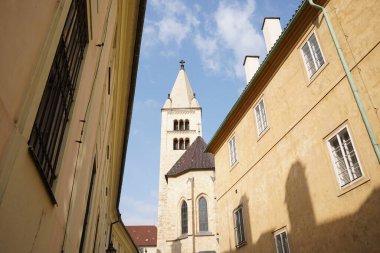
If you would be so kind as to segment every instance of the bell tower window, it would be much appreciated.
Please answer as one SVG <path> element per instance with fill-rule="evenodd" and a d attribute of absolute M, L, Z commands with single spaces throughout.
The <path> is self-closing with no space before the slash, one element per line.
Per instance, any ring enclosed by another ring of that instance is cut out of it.
<path fill-rule="evenodd" d="M 185 122 L 185 130 L 189 130 L 189 120 L 186 119 Z"/>
<path fill-rule="evenodd" d="M 173 150 L 178 150 L 179 148 L 178 138 L 177 140 L 176 137 L 173 141 Z"/>
<path fill-rule="evenodd" d="M 179 130 L 184 130 L 184 122 L 185 121 L 181 120 L 179 122 Z"/>
<path fill-rule="evenodd" d="M 178 124 L 178 120 L 174 120 L 174 124 L 173 129 L 175 130 L 179 130 Z"/>

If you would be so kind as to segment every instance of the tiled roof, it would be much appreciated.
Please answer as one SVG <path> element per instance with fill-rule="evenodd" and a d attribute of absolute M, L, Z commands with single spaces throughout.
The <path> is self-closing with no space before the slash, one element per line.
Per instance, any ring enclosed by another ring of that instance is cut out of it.
<path fill-rule="evenodd" d="M 135 245 L 139 247 L 140 246 L 153 246 L 153 247 L 157 246 L 157 226 L 146 225 L 144 226 L 126 226 L 127 229 Z"/>
<path fill-rule="evenodd" d="M 168 172 L 165 177 L 174 177 L 184 173 L 190 170 L 215 170 L 214 157 L 211 153 L 206 153 L 204 152 L 207 146 L 205 142 L 202 137 L 198 136 L 194 142 L 190 146 L 187 150 L 179 159 Z"/>

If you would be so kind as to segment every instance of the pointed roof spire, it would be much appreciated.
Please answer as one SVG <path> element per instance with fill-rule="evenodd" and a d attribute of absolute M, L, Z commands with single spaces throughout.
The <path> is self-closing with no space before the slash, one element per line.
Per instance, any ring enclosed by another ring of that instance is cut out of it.
<path fill-rule="evenodd" d="M 198 109 L 199 105 L 196 100 L 195 95 L 193 91 L 191 86 L 184 68 L 185 61 L 181 59 L 180 64 L 180 70 L 178 74 L 175 82 L 168 98 L 168 100 L 170 100 L 170 107 L 173 108 L 184 108 L 197 107 Z M 169 106 L 169 102 L 165 102 L 164 108 L 168 107 Z"/>

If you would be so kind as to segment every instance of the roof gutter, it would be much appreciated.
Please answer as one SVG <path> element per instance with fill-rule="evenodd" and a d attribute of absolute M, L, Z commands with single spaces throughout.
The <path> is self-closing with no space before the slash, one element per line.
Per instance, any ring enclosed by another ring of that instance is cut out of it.
<path fill-rule="evenodd" d="M 308 0 L 309 4 L 313 7 L 322 10 L 324 16 L 330 33 L 337 51 L 344 70 L 348 80 L 349 84 L 354 96 L 357 105 L 364 123 L 370 139 L 378 160 L 380 163 L 380 152 L 379 145 L 374 134 L 372 127 L 368 118 L 363 104 L 360 98 L 358 90 L 353 78 L 342 50 L 337 38 L 328 13 L 324 7 L 314 3 L 313 0 Z"/>

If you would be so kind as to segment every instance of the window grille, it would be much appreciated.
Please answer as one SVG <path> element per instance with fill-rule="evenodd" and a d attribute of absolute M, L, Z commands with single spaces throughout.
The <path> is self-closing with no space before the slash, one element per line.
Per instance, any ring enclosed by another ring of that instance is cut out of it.
<path fill-rule="evenodd" d="M 313 33 L 303 46 L 302 48 L 302 52 L 306 68 L 309 78 L 311 78 L 315 73 L 325 62 L 319 45 L 316 37 L 314 33 Z"/>
<path fill-rule="evenodd" d="M 188 232 L 188 220 L 187 207 L 187 203 L 184 201 L 183 200 L 181 207 L 181 233 L 183 234 L 187 234 Z"/>
<path fill-rule="evenodd" d="M 363 176 L 359 163 L 351 138 L 348 131 L 347 127 L 345 127 L 335 135 L 328 140 L 331 158 L 333 163 L 340 187 L 342 187 Z"/>
<path fill-rule="evenodd" d="M 288 241 L 286 230 L 274 235 L 276 249 L 276 253 L 290 253 Z"/>
<path fill-rule="evenodd" d="M 243 212 L 242 207 L 238 207 L 234 212 L 234 225 L 235 239 L 236 247 L 240 247 L 241 246 L 246 242 L 245 237 L 244 231 Z"/>
<path fill-rule="evenodd" d="M 208 231 L 208 219 L 207 206 L 207 202 L 205 198 L 203 197 L 202 196 L 199 200 L 199 231 Z"/>
<path fill-rule="evenodd" d="M 233 137 L 229 142 L 230 159 L 230 164 L 231 166 L 236 163 L 237 159 L 236 152 L 236 148 L 235 137 Z"/>
<path fill-rule="evenodd" d="M 32 130 L 30 138 L 28 142 L 29 146 L 29 150 L 46 184 L 51 188 L 56 177 L 56 169 L 68 120 L 71 107 L 85 48 L 88 42 L 87 19 L 86 0 L 73 0 L 59 41 L 58 46 L 50 71 Z"/>
<path fill-rule="evenodd" d="M 264 101 L 262 98 L 261 100 L 255 108 L 256 120 L 258 132 L 258 136 L 259 134 L 260 136 L 267 127 L 267 122 L 265 109 L 264 105 Z"/>

